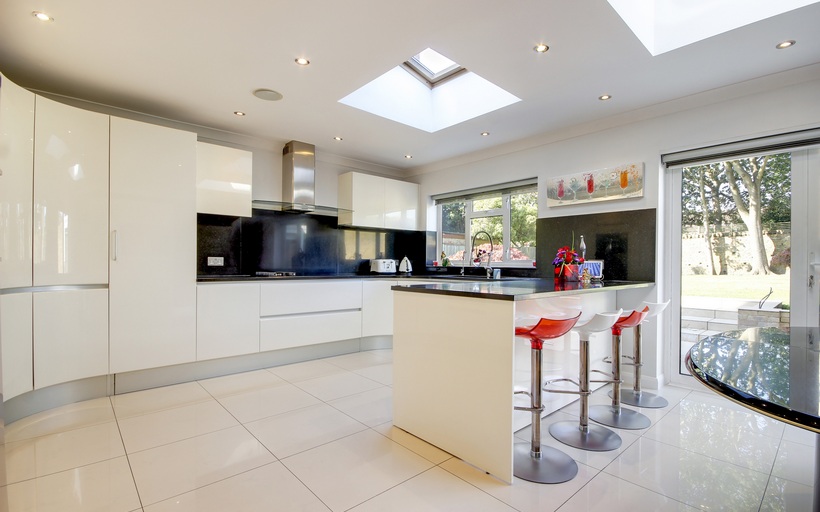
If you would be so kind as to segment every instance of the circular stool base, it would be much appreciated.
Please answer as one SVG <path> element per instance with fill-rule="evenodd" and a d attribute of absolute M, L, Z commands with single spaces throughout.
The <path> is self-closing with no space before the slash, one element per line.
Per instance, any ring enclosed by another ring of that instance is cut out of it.
<path fill-rule="evenodd" d="M 596 405 L 589 408 L 589 417 L 595 422 L 612 427 L 630 430 L 636 430 L 648 428 L 651 424 L 650 419 L 641 413 L 627 409 L 621 408 L 620 411 L 616 411 L 609 405 Z"/>
<path fill-rule="evenodd" d="M 554 448 L 541 445 L 541 458 L 536 459 L 531 456 L 531 443 L 515 443 L 514 448 L 514 477 L 532 482 L 552 484 L 565 482 L 571 480 L 577 475 L 578 469 L 577 463 L 568 455 Z"/>
<path fill-rule="evenodd" d="M 646 408 L 663 408 L 669 405 L 667 400 L 664 398 L 654 394 L 645 392 L 636 393 L 632 390 L 626 391 L 621 391 L 621 403 L 623 404 Z M 611 390 L 608 396 L 612 396 Z"/>
<path fill-rule="evenodd" d="M 606 428 L 596 425 L 588 425 L 588 432 L 581 431 L 579 423 L 571 421 L 563 421 L 551 424 L 549 428 L 550 434 L 556 439 L 564 444 L 584 450 L 593 451 L 610 451 L 618 448 L 622 445 L 622 440 L 618 434 Z"/>

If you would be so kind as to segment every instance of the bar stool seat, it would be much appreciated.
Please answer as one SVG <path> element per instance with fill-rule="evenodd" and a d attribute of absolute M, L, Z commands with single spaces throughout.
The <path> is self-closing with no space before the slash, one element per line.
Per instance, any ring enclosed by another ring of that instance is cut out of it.
<path fill-rule="evenodd" d="M 563 443 L 580 449 L 592 451 L 608 451 L 617 449 L 621 446 L 622 440 L 618 434 L 607 428 L 589 423 L 590 367 L 589 346 L 591 334 L 609 330 L 619 319 L 623 310 L 612 313 L 598 313 L 586 322 L 580 325 L 576 325 L 573 330 L 579 333 L 580 340 L 579 349 L 579 377 L 578 382 L 566 378 L 549 380 L 545 384 L 545 392 L 580 394 L 580 414 L 578 422 L 570 421 L 557 422 L 550 425 L 549 432 L 554 438 Z M 549 384 L 561 381 L 567 381 L 578 385 L 578 391 L 561 390 L 548 388 Z"/>
<path fill-rule="evenodd" d="M 515 392 L 530 395 L 530 407 L 514 406 L 515 410 L 532 412 L 532 433 L 530 446 L 520 443 L 514 445 L 514 476 L 529 481 L 539 483 L 559 483 L 569 481 L 577 475 L 578 469 L 577 463 L 567 454 L 554 448 L 541 446 L 541 415 L 544 409 L 541 398 L 542 364 L 542 350 L 544 340 L 561 337 L 571 330 L 580 316 L 579 312 L 577 316 L 559 319 L 541 318 L 535 326 L 515 327 L 515 336 L 529 338 L 531 346 L 531 392 L 522 391 Z"/>
<path fill-rule="evenodd" d="M 621 356 L 629 360 L 622 363 L 634 367 L 633 390 L 624 390 L 621 394 L 621 403 L 644 408 L 662 408 L 668 406 L 668 401 L 664 398 L 655 394 L 642 391 L 641 386 L 642 350 L 642 339 L 641 326 L 651 318 L 659 315 L 668 306 L 669 301 L 662 303 L 654 303 L 644 302 L 643 306 L 648 309 L 647 315 L 643 321 L 634 327 L 633 356 Z"/>
<path fill-rule="evenodd" d="M 610 379 L 596 382 L 606 382 L 612 384 L 612 400 L 611 405 L 601 405 L 591 406 L 589 410 L 589 417 L 595 422 L 612 427 L 624 429 L 641 429 L 648 428 L 651 424 L 650 419 L 641 413 L 627 409 L 621 408 L 620 393 L 621 378 L 620 373 L 621 347 L 621 334 L 623 329 L 636 326 L 642 322 L 648 313 L 649 307 L 639 311 L 632 311 L 629 315 L 620 317 L 616 323 L 611 327 L 612 336 L 611 371 Z"/>

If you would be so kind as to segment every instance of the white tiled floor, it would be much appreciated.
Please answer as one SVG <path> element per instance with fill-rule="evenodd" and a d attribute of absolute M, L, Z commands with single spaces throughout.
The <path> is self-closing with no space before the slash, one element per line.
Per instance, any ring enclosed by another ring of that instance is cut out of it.
<path fill-rule="evenodd" d="M 68 512 L 79 511 L 146 512 L 345 511 L 600 511 L 605 512 L 658 510 L 795 511 L 810 510 L 814 467 L 814 435 L 753 413 L 711 393 L 668 387 L 661 393 L 671 401 L 668 408 L 642 411 L 653 420 L 650 429 L 619 432 L 624 444 L 613 452 L 586 452 L 563 445 L 548 436 L 548 423 L 577 419 L 577 404 L 546 417 L 542 442 L 567 452 L 579 462 L 578 477 L 561 485 L 540 485 L 518 480 L 510 486 L 391 425 L 392 399 L 392 352 L 379 350 L 274 368 L 84 402 L 54 409 L 6 426 L 5 467 L 0 467 L 0 511 Z M 591 403 L 608 403 L 604 389 L 592 395 Z M 529 441 L 529 428 L 516 434 L 517 442 Z"/>

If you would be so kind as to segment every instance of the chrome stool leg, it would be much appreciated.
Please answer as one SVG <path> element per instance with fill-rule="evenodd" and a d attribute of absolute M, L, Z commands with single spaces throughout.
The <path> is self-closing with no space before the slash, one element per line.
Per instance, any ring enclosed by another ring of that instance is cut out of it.
<path fill-rule="evenodd" d="M 590 391 L 590 384 L 589 341 L 588 336 L 581 335 L 579 348 L 580 354 L 579 381 L 580 409 L 580 422 L 567 421 L 557 422 L 550 425 L 549 432 L 554 438 L 563 443 L 580 449 L 592 451 L 610 451 L 619 448 L 623 442 L 618 434 L 604 427 L 589 424 L 589 407 L 588 403 Z"/>
<path fill-rule="evenodd" d="M 621 397 L 621 403 L 644 408 L 662 408 L 668 406 L 668 401 L 664 398 L 652 393 L 644 392 L 641 389 L 642 350 L 642 345 L 641 323 L 634 327 L 633 357 L 631 362 L 625 363 L 634 367 L 634 372 L 633 389 L 629 390 L 623 391 Z M 613 392 L 610 392 L 610 398 Z"/>
<path fill-rule="evenodd" d="M 514 444 L 514 476 L 528 481 L 539 483 L 560 483 L 568 481 L 575 477 L 578 471 L 577 463 L 568 455 L 552 447 L 541 446 L 541 414 L 544 409 L 542 402 L 541 384 L 542 374 L 540 340 L 536 343 L 534 339 L 531 351 L 531 407 L 515 407 L 516 410 L 528 411 L 532 413 L 532 433 L 530 447 L 522 443 Z"/>
<path fill-rule="evenodd" d="M 621 356 L 620 352 L 621 340 L 620 329 L 613 326 L 611 363 L 612 373 L 612 405 L 598 405 L 589 407 L 589 417 L 594 421 L 601 424 L 617 428 L 635 430 L 648 428 L 651 424 L 650 419 L 641 413 L 627 409 L 622 409 L 620 400 L 621 392 L 620 362 Z"/>

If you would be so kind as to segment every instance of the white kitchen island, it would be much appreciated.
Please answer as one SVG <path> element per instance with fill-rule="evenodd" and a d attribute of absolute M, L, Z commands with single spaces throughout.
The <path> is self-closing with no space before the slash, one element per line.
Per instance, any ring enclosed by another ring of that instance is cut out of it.
<path fill-rule="evenodd" d="M 520 395 L 514 399 L 514 389 L 528 390 L 530 378 L 530 346 L 527 340 L 514 337 L 514 326 L 535 323 L 539 317 L 580 307 L 583 321 L 597 312 L 616 310 L 618 290 L 653 287 L 655 283 L 631 282 L 582 284 L 574 283 L 557 284 L 545 279 L 450 283 L 394 287 L 394 349 L 393 420 L 394 425 L 509 483 L 513 482 L 513 454 L 514 432 L 529 425 L 531 414 L 513 411 L 514 403 L 528 405 L 528 396 Z M 543 372 L 545 378 L 578 377 L 578 338 L 575 333 L 543 344 Z M 599 333 L 591 339 L 592 368 L 606 370 L 601 358 L 610 352 L 609 333 Z M 543 393 L 546 415 L 577 399 L 577 395 Z"/>

